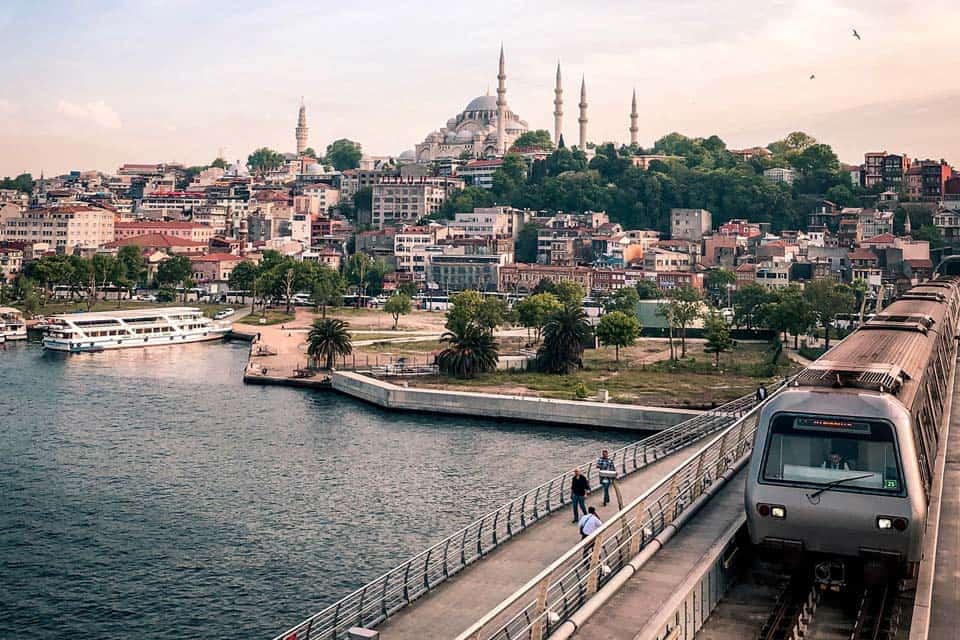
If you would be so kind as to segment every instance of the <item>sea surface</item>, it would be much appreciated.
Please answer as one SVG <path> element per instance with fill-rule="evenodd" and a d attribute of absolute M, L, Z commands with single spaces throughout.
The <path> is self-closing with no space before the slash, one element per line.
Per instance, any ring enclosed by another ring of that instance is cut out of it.
<path fill-rule="evenodd" d="M 462 418 L 389 413 L 329 392 L 243 385 L 241 375 L 248 347 L 245 343 L 199 344 L 76 355 L 43 352 L 36 344 L 0 345 L 0 638 L 270 638 L 513 496 L 595 455 L 600 448 L 621 446 L 639 436 Z"/>

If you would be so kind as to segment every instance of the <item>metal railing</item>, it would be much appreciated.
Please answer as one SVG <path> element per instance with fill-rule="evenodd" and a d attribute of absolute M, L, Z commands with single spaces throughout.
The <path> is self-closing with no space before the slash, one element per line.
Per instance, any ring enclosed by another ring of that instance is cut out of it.
<path fill-rule="evenodd" d="M 542 518 L 570 506 L 569 486 L 572 469 L 510 501 L 418 554 L 278 636 L 274 640 L 340 640 L 352 626 L 372 628 Z M 611 453 L 620 477 L 624 477 L 706 436 L 732 424 L 756 405 L 754 395 L 744 396 Z M 595 459 L 578 466 L 596 490 Z"/>
<path fill-rule="evenodd" d="M 738 419 L 647 492 L 634 500 L 607 522 L 592 536 L 583 540 L 459 636 L 457 640 L 540 640 L 553 632 L 657 536 L 680 516 L 720 476 L 734 467 L 738 461 L 750 452 L 756 427 L 757 406 Z"/>

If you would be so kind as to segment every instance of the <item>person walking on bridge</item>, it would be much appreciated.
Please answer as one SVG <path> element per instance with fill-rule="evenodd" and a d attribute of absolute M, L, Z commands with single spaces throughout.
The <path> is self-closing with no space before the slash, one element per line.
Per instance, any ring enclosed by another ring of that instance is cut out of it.
<path fill-rule="evenodd" d="M 597 459 L 596 466 L 598 471 L 616 471 L 616 466 L 613 460 L 609 458 L 608 450 L 602 450 L 600 458 Z M 609 492 L 613 479 L 601 477 L 600 482 L 603 489 L 603 501 L 602 505 L 605 506 L 609 503 L 610 499 Z"/>
<path fill-rule="evenodd" d="M 573 522 L 577 523 L 580 519 L 579 513 L 587 514 L 587 509 L 585 501 L 585 496 L 590 488 L 588 480 L 586 476 L 582 475 L 579 468 L 574 469 L 571 484 L 571 500 L 573 511 Z"/>

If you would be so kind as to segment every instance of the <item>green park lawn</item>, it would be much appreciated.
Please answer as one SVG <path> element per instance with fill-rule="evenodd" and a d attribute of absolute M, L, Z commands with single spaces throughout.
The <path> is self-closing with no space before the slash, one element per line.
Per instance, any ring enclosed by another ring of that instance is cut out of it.
<path fill-rule="evenodd" d="M 503 371 L 480 375 L 473 379 L 463 380 L 445 376 L 411 383 L 443 388 L 530 395 L 561 399 L 576 399 L 576 390 L 581 383 L 587 390 L 588 398 L 594 398 L 600 388 L 609 391 L 611 402 L 687 408 L 708 408 L 753 392 L 760 385 L 776 382 L 795 368 L 782 354 L 775 366 L 769 364 L 772 354 L 766 345 L 740 344 L 731 352 L 722 354 L 719 370 L 714 367 L 712 354 L 703 353 L 702 344 L 688 344 L 688 357 L 675 363 L 664 360 L 647 363 L 632 358 L 628 350 L 621 350 L 621 361 L 616 363 L 613 349 L 588 350 L 584 355 L 584 368 L 563 376 L 529 371 L 525 372 Z"/>

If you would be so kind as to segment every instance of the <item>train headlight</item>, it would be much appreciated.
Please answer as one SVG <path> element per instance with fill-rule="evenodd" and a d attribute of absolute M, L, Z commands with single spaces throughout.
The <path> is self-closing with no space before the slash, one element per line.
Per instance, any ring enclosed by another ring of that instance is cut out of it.
<path fill-rule="evenodd" d="M 908 526 L 908 520 L 902 517 L 884 516 L 877 516 L 876 523 L 877 527 L 882 530 L 894 530 L 902 532 L 906 530 Z"/>
<path fill-rule="evenodd" d="M 756 508 L 759 515 L 763 517 L 771 516 L 771 517 L 779 519 L 785 519 L 786 515 L 786 508 L 781 505 L 774 505 L 763 503 L 758 503 Z"/>

